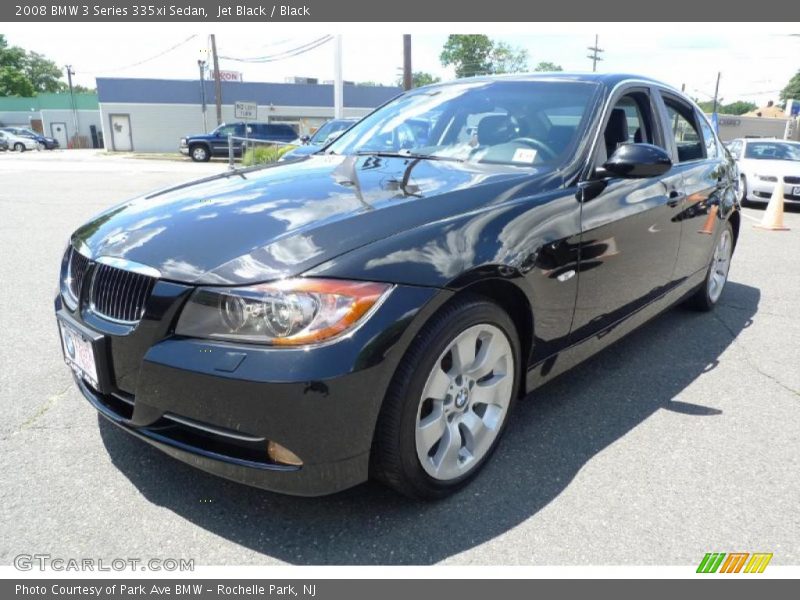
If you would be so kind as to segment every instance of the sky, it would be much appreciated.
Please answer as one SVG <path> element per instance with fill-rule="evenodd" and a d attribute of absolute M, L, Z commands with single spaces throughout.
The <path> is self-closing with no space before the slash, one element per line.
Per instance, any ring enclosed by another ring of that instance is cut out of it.
<path fill-rule="evenodd" d="M 554 62 L 569 71 L 591 71 L 587 47 L 593 45 L 595 34 L 599 35 L 599 46 L 604 49 L 597 71 L 630 73 L 654 77 L 679 88 L 684 84 L 688 94 L 702 101 L 713 97 L 717 72 L 721 73 L 719 95 L 723 101 L 748 100 L 760 106 L 778 98 L 779 91 L 800 68 L 800 35 L 792 24 L 726 24 L 712 27 L 707 24 L 521 24 L 459 25 L 445 29 L 444 24 L 346 24 L 310 25 L 255 23 L 190 23 L 20 24 L 0 26 L 9 43 L 42 53 L 60 65 L 72 64 L 75 83 L 95 88 L 95 77 L 143 77 L 193 79 L 198 77 L 197 58 L 206 58 L 210 33 L 215 33 L 221 58 L 220 69 L 240 71 L 245 81 L 282 81 L 291 76 L 314 77 L 322 81 L 334 78 L 333 46 L 331 42 L 294 57 L 266 63 L 241 62 L 231 59 L 270 56 L 294 49 L 330 34 L 342 34 L 344 80 L 395 84 L 402 65 L 402 32 L 412 34 L 412 70 L 430 72 L 446 80 L 454 77 L 454 72 L 440 64 L 439 55 L 449 33 L 487 33 L 491 38 L 528 51 L 531 68 L 541 61 Z"/>

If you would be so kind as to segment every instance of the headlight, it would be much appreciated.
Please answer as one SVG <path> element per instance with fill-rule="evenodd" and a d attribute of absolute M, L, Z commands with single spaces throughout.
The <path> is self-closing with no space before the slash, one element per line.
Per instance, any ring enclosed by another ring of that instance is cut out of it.
<path fill-rule="evenodd" d="M 185 336 L 289 346 L 317 343 L 345 333 L 366 317 L 388 294 L 392 286 L 380 283 L 306 278 L 297 278 L 272 283 L 236 288 L 201 287 L 194 292 L 182 312 L 176 330 L 176 334 Z"/>

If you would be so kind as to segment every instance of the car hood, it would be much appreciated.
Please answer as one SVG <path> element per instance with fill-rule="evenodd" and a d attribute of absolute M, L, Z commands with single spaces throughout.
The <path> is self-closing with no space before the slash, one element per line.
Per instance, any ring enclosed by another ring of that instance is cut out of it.
<path fill-rule="evenodd" d="M 184 139 L 205 140 L 214 139 L 215 135 L 211 133 L 206 133 L 202 134 L 192 134 L 183 136 Z"/>
<path fill-rule="evenodd" d="M 800 162 L 796 161 L 778 160 L 750 159 L 739 160 L 739 171 L 749 176 L 758 175 L 763 175 L 780 177 L 789 175 L 794 176 L 800 176 Z"/>
<path fill-rule="evenodd" d="M 71 242 L 93 258 L 101 256 L 120 258 L 158 269 L 164 279 L 197 284 L 244 284 L 292 276 L 353 249 L 425 223 L 443 219 L 560 185 L 560 178 L 556 171 L 490 167 L 452 162 L 369 156 L 344 156 L 325 155 L 250 171 L 228 173 L 125 202 L 97 216 L 74 233 Z"/>

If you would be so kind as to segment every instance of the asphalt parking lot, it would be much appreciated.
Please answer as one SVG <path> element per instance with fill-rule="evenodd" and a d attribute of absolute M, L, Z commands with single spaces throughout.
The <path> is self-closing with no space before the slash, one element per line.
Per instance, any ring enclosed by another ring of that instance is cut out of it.
<path fill-rule="evenodd" d="M 52 308 L 60 258 L 69 233 L 94 213 L 136 194 L 225 169 L 224 163 L 195 164 L 187 161 L 139 160 L 86 151 L 0 154 L 0 374 L 1 564 L 10 564 L 17 554 L 47 553 L 62 557 L 152 557 L 193 558 L 198 565 L 275 564 L 355 564 L 696 565 L 707 551 L 774 552 L 773 564 L 800 564 L 800 262 L 800 210 L 785 214 L 789 232 L 760 232 L 745 218 L 727 289 L 713 315 L 674 308 L 608 350 L 518 404 L 507 434 L 491 464 L 471 486 L 445 502 L 413 503 L 371 483 L 331 497 L 307 499 L 280 496 L 218 479 L 173 460 L 102 421 L 75 388 L 61 356 Z M 744 209 L 750 219 L 761 217 L 760 209 Z"/>

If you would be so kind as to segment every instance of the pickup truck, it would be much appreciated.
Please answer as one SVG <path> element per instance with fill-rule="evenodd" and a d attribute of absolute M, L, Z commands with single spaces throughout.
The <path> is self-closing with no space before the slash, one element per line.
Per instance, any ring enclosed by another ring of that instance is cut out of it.
<path fill-rule="evenodd" d="M 259 141 L 268 141 L 290 143 L 296 140 L 298 136 L 294 128 L 287 124 L 265 123 L 251 122 L 253 123 L 236 122 L 219 126 L 210 133 L 192 135 L 181 138 L 179 149 L 181 153 L 190 157 L 197 162 L 206 162 L 213 156 L 228 157 L 228 136 L 232 135 L 236 138 L 247 138 Z M 233 139 L 233 146 L 234 156 L 241 156 L 243 143 L 241 139 Z"/>

